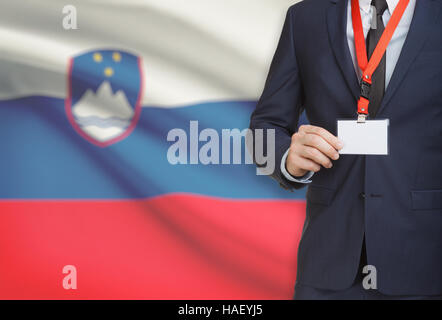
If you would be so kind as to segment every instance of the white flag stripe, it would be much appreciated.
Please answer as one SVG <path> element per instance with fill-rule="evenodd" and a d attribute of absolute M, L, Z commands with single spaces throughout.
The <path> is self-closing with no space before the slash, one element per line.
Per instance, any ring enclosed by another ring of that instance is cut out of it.
<path fill-rule="evenodd" d="M 0 100 L 32 95 L 43 95 L 64 98 L 66 94 L 66 71 L 69 58 L 84 52 L 97 49 L 116 49 L 125 50 L 142 56 L 145 75 L 145 83 L 143 105 L 173 107 L 208 101 L 231 100 L 253 100 L 258 97 L 279 35 L 286 10 L 295 0 L 277 0 L 256 1 L 248 0 L 117 0 L 75 0 L 68 2 L 77 8 L 79 30 L 64 30 L 62 26 L 62 9 L 66 2 L 51 0 L 21 0 L 1 3 L 0 18 Z"/>

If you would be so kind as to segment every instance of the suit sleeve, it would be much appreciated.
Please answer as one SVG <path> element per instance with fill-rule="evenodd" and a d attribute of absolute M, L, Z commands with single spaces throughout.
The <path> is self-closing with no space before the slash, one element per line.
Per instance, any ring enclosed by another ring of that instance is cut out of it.
<path fill-rule="evenodd" d="M 291 143 L 291 136 L 295 133 L 300 115 L 302 111 L 302 85 L 296 58 L 294 42 L 294 23 L 295 7 L 291 7 L 288 11 L 278 46 L 272 62 L 263 92 L 255 110 L 251 117 L 250 128 L 253 133 L 258 129 L 262 129 L 265 131 L 269 129 L 274 129 L 276 138 L 275 145 L 275 169 L 271 177 L 278 181 L 282 187 L 289 190 L 303 188 L 305 184 L 289 181 L 282 173 L 280 164 L 284 155 L 289 148 Z M 264 149 L 267 150 L 266 141 L 268 140 L 264 138 Z"/>

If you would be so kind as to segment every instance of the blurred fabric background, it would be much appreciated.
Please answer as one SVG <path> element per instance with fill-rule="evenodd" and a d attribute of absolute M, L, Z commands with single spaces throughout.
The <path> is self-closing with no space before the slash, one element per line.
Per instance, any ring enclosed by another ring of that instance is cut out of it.
<path fill-rule="evenodd" d="M 305 214 L 305 191 L 287 192 L 266 176 L 256 176 L 256 167 L 247 164 L 171 165 L 167 158 L 169 132 L 177 127 L 189 133 L 191 121 L 198 121 L 200 130 L 245 129 L 262 89 L 288 7 L 296 1 L 278 0 L 253 1 L 249 0 L 73 0 L 66 3 L 60 0 L 0 1 L 0 213 L 0 299 L 292 299 L 296 274 L 296 254 Z M 77 267 L 78 285 L 77 290 L 65 290 L 62 285 L 64 265 Z M 66 30 L 63 26 L 63 7 L 71 4 L 76 10 L 78 29 Z M 106 113 L 106 107 L 115 102 L 118 95 L 125 106 L 119 116 Z M 78 107 L 82 100 L 86 111 Z"/>

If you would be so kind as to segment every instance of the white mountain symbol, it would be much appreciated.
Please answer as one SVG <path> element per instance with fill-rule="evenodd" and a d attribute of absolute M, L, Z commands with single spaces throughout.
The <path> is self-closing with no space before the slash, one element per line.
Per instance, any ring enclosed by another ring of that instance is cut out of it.
<path fill-rule="evenodd" d="M 109 81 L 104 81 L 98 88 L 96 93 L 89 89 L 84 94 L 78 102 L 73 106 L 72 111 L 78 124 L 88 135 L 99 141 L 104 142 L 118 136 L 126 130 L 130 123 L 134 115 L 134 110 L 130 105 L 124 92 L 118 90 L 114 95 Z"/>

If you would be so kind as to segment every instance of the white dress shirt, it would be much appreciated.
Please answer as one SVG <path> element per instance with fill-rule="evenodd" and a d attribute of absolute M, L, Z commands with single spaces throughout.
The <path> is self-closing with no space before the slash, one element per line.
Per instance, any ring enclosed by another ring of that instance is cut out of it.
<path fill-rule="evenodd" d="M 387 48 L 386 55 L 386 75 L 385 84 L 387 88 L 400 55 L 401 51 L 406 39 L 413 16 L 416 4 L 416 0 L 410 0 L 407 8 L 397 28 L 394 33 L 392 38 Z M 354 66 L 359 80 L 362 76 L 362 72 L 359 68 L 355 52 L 354 35 L 352 22 L 351 5 L 351 0 L 348 0 L 347 17 L 347 39 Z M 366 38 L 371 27 L 372 23 L 374 7 L 371 4 L 372 0 L 359 0 L 359 4 L 364 34 L 365 39 Z M 287 150 L 282 159 L 281 164 L 281 170 L 286 179 L 293 182 L 304 183 L 310 183 L 315 172 L 309 172 L 303 177 L 297 179 L 289 174 L 285 165 L 289 150 Z M 384 12 L 383 17 L 384 26 L 387 25 L 399 1 L 400 0 L 386 0 L 389 8 Z"/>

